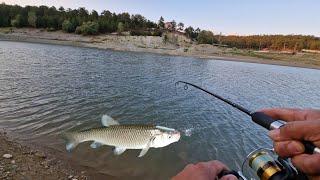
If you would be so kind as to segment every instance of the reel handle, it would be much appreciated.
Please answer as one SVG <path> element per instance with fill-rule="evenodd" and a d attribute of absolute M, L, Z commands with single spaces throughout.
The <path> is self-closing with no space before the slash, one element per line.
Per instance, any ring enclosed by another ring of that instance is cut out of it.
<path fill-rule="evenodd" d="M 255 112 L 251 114 L 251 117 L 254 122 L 265 128 L 269 130 L 278 129 L 282 127 L 282 126 L 286 124 L 276 120 L 275 120 L 269 116 L 261 112 Z M 304 144 L 305 148 L 305 153 L 310 154 L 320 154 L 320 148 L 316 147 L 315 145 L 308 141 L 303 141 L 302 143 Z"/>

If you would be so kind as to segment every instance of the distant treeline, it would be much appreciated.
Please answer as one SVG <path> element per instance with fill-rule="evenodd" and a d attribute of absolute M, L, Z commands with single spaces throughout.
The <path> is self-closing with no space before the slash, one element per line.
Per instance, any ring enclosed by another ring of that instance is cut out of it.
<path fill-rule="evenodd" d="M 68 9 L 43 6 L 27 6 L 23 7 L 16 5 L 9 5 L 2 3 L 0 6 L 0 27 L 23 27 L 44 28 L 49 31 L 62 30 L 69 33 L 76 33 L 86 35 L 93 35 L 101 33 L 110 33 L 117 32 L 120 34 L 125 31 L 130 32 L 131 35 L 156 36 L 162 36 L 162 33 L 167 31 L 176 32 L 183 32 L 186 36 L 200 44 L 223 44 L 232 47 L 250 49 L 263 49 L 265 48 L 277 50 L 296 50 L 307 49 L 320 50 L 320 39 L 312 36 L 292 35 L 288 36 L 278 35 L 246 36 L 220 36 L 214 35 L 212 31 L 208 31 L 197 28 L 196 29 L 190 26 L 185 28 L 183 23 L 177 23 L 173 20 L 166 25 L 163 17 L 160 17 L 159 21 L 155 23 L 147 19 L 143 16 L 139 14 L 130 15 L 129 13 L 124 13 L 116 14 L 106 10 L 99 14 L 98 12 L 94 10 L 90 12 L 84 8 L 72 9 Z"/>
<path fill-rule="evenodd" d="M 305 49 L 320 50 L 320 38 L 314 37 L 314 36 L 292 35 L 255 35 L 253 36 L 215 36 L 216 39 L 220 39 L 220 42 L 229 46 L 230 47 L 235 47 L 241 49 L 259 49 L 261 50 L 267 48 L 267 49 L 276 50 L 293 50 L 299 51 L 303 49 Z"/>
<path fill-rule="evenodd" d="M 46 28 L 49 30 L 63 30 L 67 32 L 75 32 L 87 34 L 108 33 L 119 31 L 132 30 L 144 30 L 156 28 L 158 27 L 158 25 L 139 14 L 133 15 L 126 13 L 116 14 L 109 11 L 104 11 L 100 14 L 94 10 L 90 12 L 84 8 L 74 9 L 65 9 L 61 6 L 58 10 L 54 7 L 40 6 L 39 7 L 33 6 L 27 6 L 23 7 L 16 5 L 7 5 L 3 3 L 0 6 L 0 27 L 23 27 Z"/>

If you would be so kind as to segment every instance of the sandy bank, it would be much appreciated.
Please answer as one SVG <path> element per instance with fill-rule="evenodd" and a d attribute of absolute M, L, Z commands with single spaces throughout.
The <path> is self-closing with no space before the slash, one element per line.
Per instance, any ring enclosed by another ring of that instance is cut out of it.
<path fill-rule="evenodd" d="M 61 31 L 49 32 L 39 29 L 21 28 L 23 29 L 15 29 L 11 30 L 7 29 L 0 29 L 0 40 L 17 41 L 52 44 L 77 46 L 104 49 L 108 49 L 120 51 L 145 52 L 169 55 L 193 57 L 199 58 L 219 60 L 237 61 L 255 63 L 280 65 L 287 66 L 302 67 L 307 68 L 320 69 L 320 54 L 300 53 L 295 55 L 281 54 L 272 54 L 258 53 L 253 51 L 228 48 L 220 48 L 210 45 L 199 45 L 192 42 L 183 36 L 170 34 L 168 41 L 164 41 L 163 37 L 143 36 L 129 36 L 107 35 L 87 36 L 65 33 Z"/>

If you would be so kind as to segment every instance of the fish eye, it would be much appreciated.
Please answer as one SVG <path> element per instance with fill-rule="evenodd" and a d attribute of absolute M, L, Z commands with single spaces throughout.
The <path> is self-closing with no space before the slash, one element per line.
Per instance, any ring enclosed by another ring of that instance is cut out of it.
<path fill-rule="evenodd" d="M 169 135 L 169 140 L 171 137 L 171 135 Z"/>

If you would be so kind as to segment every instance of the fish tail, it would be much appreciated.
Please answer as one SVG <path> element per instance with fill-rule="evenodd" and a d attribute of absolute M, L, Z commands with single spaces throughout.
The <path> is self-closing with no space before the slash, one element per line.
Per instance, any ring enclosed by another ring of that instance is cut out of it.
<path fill-rule="evenodd" d="M 66 141 L 66 149 L 69 153 L 70 152 L 80 143 L 75 137 L 74 133 L 65 133 L 63 136 L 63 137 Z"/>

